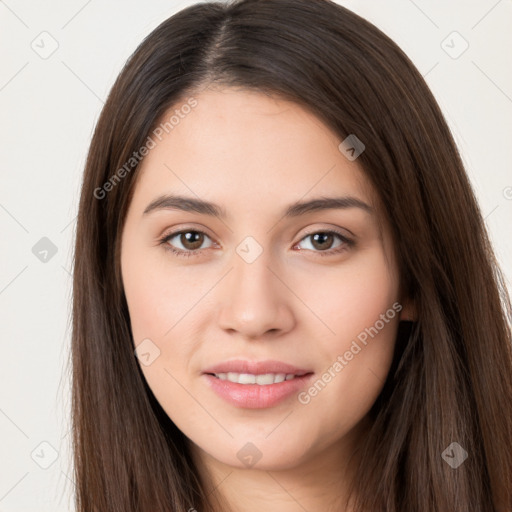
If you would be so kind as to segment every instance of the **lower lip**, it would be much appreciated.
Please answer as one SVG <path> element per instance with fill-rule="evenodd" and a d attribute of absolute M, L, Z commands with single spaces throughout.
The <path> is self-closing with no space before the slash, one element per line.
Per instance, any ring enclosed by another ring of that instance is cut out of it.
<path fill-rule="evenodd" d="M 222 380 L 210 374 L 203 374 L 211 388 L 221 397 L 234 406 L 253 409 L 268 408 L 272 407 L 304 388 L 314 374 L 310 373 L 290 380 L 268 385 L 248 384 L 242 384 L 236 383 L 226 380 Z"/>

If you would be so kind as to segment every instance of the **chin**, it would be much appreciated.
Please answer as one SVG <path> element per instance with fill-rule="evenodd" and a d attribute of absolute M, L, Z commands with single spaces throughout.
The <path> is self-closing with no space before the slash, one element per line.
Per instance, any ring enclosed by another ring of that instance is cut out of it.
<path fill-rule="evenodd" d="M 263 439 L 260 442 L 252 437 L 253 441 L 236 442 L 227 447 L 217 454 L 210 452 L 210 456 L 222 463 L 239 469 L 273 471 L 286 470 L 292 469 L 302 463 L 306 457 L 306 453 L 297 451 L 297 448 L 303 446 L 303 442 L 292 443 L 288 446 L 283 446 L 282 441 L 276 438 L 275 442 L 270 442 Z M 226 457 L 226 453 L 234 453 L 234 457 Z"/>

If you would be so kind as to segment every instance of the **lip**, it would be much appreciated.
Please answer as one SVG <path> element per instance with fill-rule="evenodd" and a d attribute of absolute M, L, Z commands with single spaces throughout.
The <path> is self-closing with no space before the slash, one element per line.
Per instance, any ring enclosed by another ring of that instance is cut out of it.
<path fill-rule="evenodd" d="M 303 369 L 278 361 L 266 361 L 256 362 L 240 360 L 232 360 L 212 366 L 204 371 L 202 377 L 210 388 L 218 395 L 230 404 L 240 408 L 257 409 L 269 408 L 274 406 L 297 393 L 306 386 L 314 374 L 311 370 Z M 220 379 L 210 374 L 217 373 L 228 373 L 228 372 L 257 374 L 274 373 L 294 374 L 298 376 L 290 380 L 268 385 L 248 384 L 240 384 Z"/>
<path fill-rule="evenodd" d="M 299 368 L 286 363 L 274 360 L 255 361 L 242 360 L 238 359 L 223 362 L 210 367 L 204 370 L 203 373 L 207 374 L 232 372 L 239 373 L 261 374 L 270 373 L 283 373 L 288 374 L 303 375 L 312 371 L 308 369 Z"/>

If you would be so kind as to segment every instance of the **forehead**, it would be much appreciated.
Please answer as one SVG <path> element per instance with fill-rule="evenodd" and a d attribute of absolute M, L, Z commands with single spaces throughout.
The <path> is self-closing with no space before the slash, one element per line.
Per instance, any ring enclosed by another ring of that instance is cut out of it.
<path fill-rule="evenodd" d="M 374 194 L 357 161 L 349 161 L 338 148 L 341 138 L 333 132 L 317 117 L 299 104 L 258 92 L 227 88 L 218 90 L 207 89 L 193 95 L 197 105 L 192 109 L 181 109 L 187 102 L 187 98 L 176 104 L 163 116 L 160 126 L 168 129 L 159 131 L 159 137 L 152 136 L 155 144 L 141 163 L 134 200 L 143 210 L 148 200 L 158 194 L 170 192 L 184 192 L 230 205 L 249 214 L 278 203 L 290 203 L 301 198 L 347 194 L 356 196 L 371 204 L 374 198 Z M 175 114 L 174 124 L 164 125 Z"/>

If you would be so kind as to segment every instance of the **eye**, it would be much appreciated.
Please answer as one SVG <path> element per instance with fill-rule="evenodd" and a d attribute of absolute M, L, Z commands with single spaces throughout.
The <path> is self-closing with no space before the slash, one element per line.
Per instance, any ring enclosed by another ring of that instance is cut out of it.
<path fill-rule="evenodd" d="M 313 243 L 309 244 L 313 247 L 313 252 L 317 252 L 322 256 L 326 256 L 336 254 L 347 250 L 355 245 L 355 242 L 337 231 L 329 230 L 327 231 L 318 231 L 307 234 L 301 241 L 311 239 Z M 333 239 L 337 238 L 341 242 L 333 249 L 331 249 L 333 245 Z M 295 245 L 297 246 L 301 243 L 300 243 Z"/>
<path fill-rule="evenodd" d="M 206 237 L 211 240 L 205 232 L 191 229 L 185 229 L 165 235 L 159 242 L 167 250 L 180 257 L 187 257 L 199 255 Z M 322 256 L 327 256 L 340 253 L 354 246 L 355 242 L 337 231 L 331 230 L 324 231 L 316 231 L 308 234 L 300 240 L 302 241 L 311 238 L 313 249 L 307 249 L 318 253 Z M 177 243 L 181 244 L 182 248 L 178 248 L 169 242 L 177 237 Z M 334 238 L 340 240 L 339 244 L 332 249 Z M 300 242 L 294 246 L 298 247 Z"/>
<path fill-rule="evenodd" d="M 160 241 L 164 248 L 179 256 L 187 257 L 197 255 L 200 248 L 203 245 L 205 237 L 210 238 L 204 232 L 190 229 L 186 229 L 169 234 L 163 237 Z M 183 248 L 177 248 L 169 243 L 174 237 L 181 244 Z"/>

